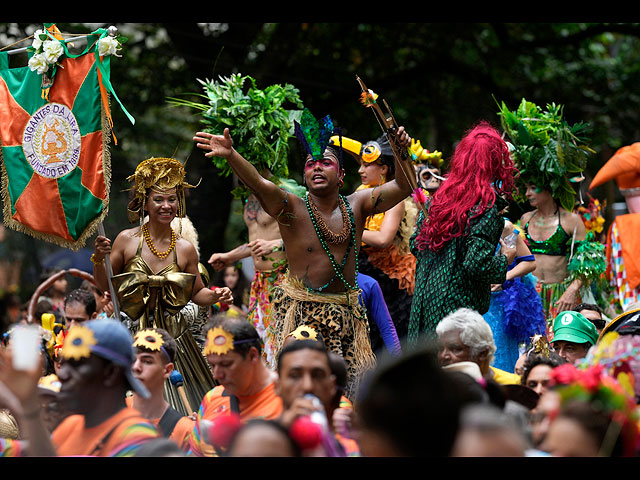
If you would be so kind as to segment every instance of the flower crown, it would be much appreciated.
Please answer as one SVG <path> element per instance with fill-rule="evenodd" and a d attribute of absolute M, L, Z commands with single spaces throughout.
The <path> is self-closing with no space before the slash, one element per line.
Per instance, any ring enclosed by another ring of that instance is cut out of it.
<path fill-rule="evenodd" d="M 606 415 L 620 428 L 620 434 L 624 441 L 625 455 L 634 454 L 638 445 L 639 431 L 637 406 L 633 398 L 625 388 L 612 376 L 608 374 L 602 365 L 590 365 L 584 369 L 570 363 L 555 367 L 551 373 L 551 384 L 560 395 L 562 405 L 574 400 L 589 403 L 597 410 Z"/>

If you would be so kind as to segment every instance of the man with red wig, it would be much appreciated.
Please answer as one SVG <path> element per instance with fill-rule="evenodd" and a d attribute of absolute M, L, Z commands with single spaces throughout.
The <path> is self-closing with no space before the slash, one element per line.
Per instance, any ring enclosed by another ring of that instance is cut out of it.
<path fill-rule="evenodd" d="M 516 170 L 510 157 L 508 148 L 497 130 L 485 121 L 478 123 L 463 136 L 454 153 L 447 178 L 433 196 L 428 209 L 428 219 L 421 211 L 411 243 L 411 250 L 417 258 L 416 279 L 409 328 L 409 341 L 416 342 L 421 334 L 434 339 L 436 325 L 449 313 L 461 308 L 469 308 L 483 314 L 489 309 L 492 284 L 501 284 L 506 280 L 507 265 L 513 261 L 515 249 L 508 249 L 501 239 L 505 219 L 499 214 L 507 204 L 502 195 L 510 195 Z M 502 245 L 500 254 L 495 254 L 499 241 Z"/>

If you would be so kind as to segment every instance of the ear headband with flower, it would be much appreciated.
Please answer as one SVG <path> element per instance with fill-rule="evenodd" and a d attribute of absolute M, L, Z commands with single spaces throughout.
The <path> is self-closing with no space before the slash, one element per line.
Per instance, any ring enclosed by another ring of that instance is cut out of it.
<path fill-rule="evenodd" d="M 301 325 L 287 335 L 299 340 L 318 340 L 318 335 L 315 329 L 311 328 L 306 325 Z"/>
<path fill-rule="evenodd" d="M 213 354 L 222 355 L 234 350 L 234 346 L 240 344 L 254 342 L 257 340 L 252 338 L 241 340 L 234 340 L 233 334 L 220 326 L 213 327 L 215 328 L 210 328 L 207 332 L 203 353 L 206 356 Z"/>
<path fill-rule="evenodd" d="M 80 360 L 84 358 L 89 358 L 91 354 L 91 347 L 97 344 L 94 333 L 90 328 L 81 325 L 77 325 L 70 329 L 64 339 L 64 343 L 62 347 L 61 353 L 62 358 L 69 360 Z"/>
<path fill-rule="evenodd" d="M 140 348 L 153 352 L 159 351 L 163 352 L 167 359 L 171 361 L 170 355 L 164 347 L 164 340 L 159 332 L 153 329 L 145 329 L 136 333 L 134 340 L 133 347 Z"/>

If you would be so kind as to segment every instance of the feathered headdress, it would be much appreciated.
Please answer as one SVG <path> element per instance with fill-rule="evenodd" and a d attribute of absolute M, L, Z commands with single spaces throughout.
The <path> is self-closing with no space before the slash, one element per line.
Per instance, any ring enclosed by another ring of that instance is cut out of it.
<path fill-rule="evenodd" d="M 301 114 L 300 122 L 296 121 L 294 123 L 295 134 L 306 153 L 312 156 L 316 161 L 323 157 L 326 148 L 330 143 L 330 139 L 334 132 L 334 124 L 329 114 L 318 121 L 306 107 Z M 340 151 L 340 164 L 342 168 L 342 157 Z"/>

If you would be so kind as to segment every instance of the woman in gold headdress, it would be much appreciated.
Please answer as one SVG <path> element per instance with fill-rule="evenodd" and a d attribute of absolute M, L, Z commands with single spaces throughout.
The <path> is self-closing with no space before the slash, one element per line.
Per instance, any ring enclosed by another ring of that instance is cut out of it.
<path fill-rule="evenodd" d="M 110 239 L 100 235 L 96 238 L 94 253 L 91 258 L 94 265 L 94 277 L 97 285 L 104 290 L 108 290 L 108 275 L 104 263 L 105 256 L 109 254 L 113 275 L 111 279 L 118 299 L 120 310 L 134 321 L 134 331 L 151 327 L 166 329 L 178 343 L 178 352 L 175 363 L 184 380 L 184 389 L 189 405 L 185 405 L 177 391 L 168 384 L 165 391 L 172 406 L 186 415 L 197 409 L 204 394 L 214 386 L 212 374 L 188 327 L 187 322 L 180 310 L 191 300 L 198 305 L 207 306 L 220 301 L 230 302 L 232 298 L 229 288 L 211 290 L 205 286 L 198 269 L 198 255 L 193 244 L 181 236 L 181 227 L 176 233 L 170 224 L 175 217 L 183 218 L 185 214 L 184 189 L 194 187 L 186 182 L 184 166 L 174 158 L 150 158 L 140 163 L 128 180 L 133 182 L 134 199 L 128 205 L 129 221 L 140 223 L 136 227 L 124 230 L 116 237 L 112 246 Z M 146 213 L 149 221 L 143 222 Z"/>

